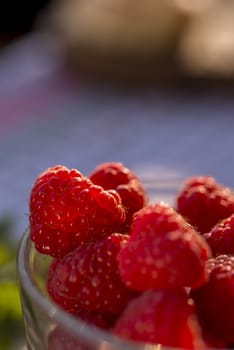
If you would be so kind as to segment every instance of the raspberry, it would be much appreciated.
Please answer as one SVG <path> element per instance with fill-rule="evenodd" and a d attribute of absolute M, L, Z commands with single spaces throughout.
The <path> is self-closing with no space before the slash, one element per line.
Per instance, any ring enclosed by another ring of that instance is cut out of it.
<path fill-rule="evenodd" d="M 201 287 L 192 291 L 191 294 L 194 300 L 201 320 L 211 331 L 222 339 L 226 344 L 230 344 L 234 342 L 234 256 L 220 255 L 214 258 L 210 258 L 206 263 L 209 276 L 208 281 Z"/>
<path fill-rule="evenodd" d="M 222 254 L 227 254 L 234 255 L 234 214 L 229 217 L 221 221 L 216 225 L 213 228 L 210 233 L 205 233 L 204 236 L 212 251 L 213 256 L 216 256 Z"/>
<path fill-rule="evenodd" d="M 227 349 L 227 345 L 224 341 L 201 324 L 201 321 L 198 316 L 198 321 L 202 331 L 202 337 L 206 345 L 206 349 L 210 349 L 208 350 L 215 349 L 223 349 L 221 350 Z"/>
<path fill-rule="evenodd" d="M 86 242 L 98 236 L 113 232 L 113 230 L 125 221 L 126 217 L 124 208 L 122 206 L 121 199 L 115 190 L 106 191 L 100 186 L 95 185 L 87 178 L 82 175 L 78 170 L 74 169 L 70 170 L 64 166 L 56 166 L 48 169 L 37 178 L 32 189 L 30 199 L 30 226 L 31 238 L 39 252 L 47 254 L 56 257 L 62 257 L 78 245 Z"/>
<path fill-rule="evenodd" d="M 156 289 L 164 288 L 168 289 L 179 288 L 183 286 L 192 287 L 201 285 L 206 280 L 205 262 L 210 256 L 210 251 L 208 245 L 201 235 L 196 232 L 177 212 L 164 203 L 161 202 L 156 204 L 152 204 L 142 209 L 135 214 L 133 220 L 132 228 L 129 239 L 122 248 L 119 255 L 119 265 L 121 277 L 128 287 L 140 291 L 144 291 L 148 289 Z"/>
<path fill-rule="evenodd" d="M 75 314 L 81 309 L 102 313 L 119 314 L 130 300 L 137 294 L 126 287 L 120 278 L 117 258 L 121 245 L 125 244 L 128 239 L 128 235 L 114 233 L 111 235 L 78 247 L 70 253 L 60 260 L 55 260 L 52 264 L 48 275 L 47 288 L 50 295 L 53 300 L 64 309 L 71 313 Z"/>
<path fill-rule="evenodd" d="M 117 321 L 112 331 L 120 337 L 132 340 L 154 344 L 160 344 L 164 346 L 175 347 L 182 349 L 200 349 L 205 347 L 202 339 L 201 332 L 196 316 L 195 308 L 192 302 L 185 293 L 178 291 L 152 290 L 145 292 L 140 296 L 131 301 L 126 308 Z"/>
<path fill-rule="evenodd" d="M 213 177 L 205 176 L 195 176 L 187 179 L 178 194 L 176 203 L 178 212 L 182 215 L 202 234 L 210 231 L 218 222 L 234 213 L 234 194 L 230 189 L 218 183 Z"/>
<path fill-rule="evenodd" d="M 89 177 L 93 183 L 103 186 L 103 188 L 108 189 L 114 189 L 118 187 L 119 185 L 123 184 L 127 184 L 132 180 L 138 179 L 137 178 L 137 177 L 131 170 L 126 167 L 121 163 L 115 162 L 105 162 L 107 163 L 102 163 L 97 166 L 92 172 L 89 176 Z"/>
<path fill-rule="evenodd" d="M 83 321 L 84 322 L 88 324 L 104 330 L 108 330 L 109 329 L 113 326 L 116 321 L 117 318 L 116 315 L 111 314 L 107 313 L 102 313 L 89 311 L 82 309 L 84 310 L 80 310 L 74 315 Z"/>
<path fill-rule="evenodd" d="M 147 204 L 148 199 L 145 191 L 143 185 L 138 177 L 131 170 L 126 167 L 121 163 L 113 162 L 106 162 L 108 163 L 103 163 L 96 167 L 93 171 L 89 176 L 92 182 L 103 187 L 106 190 L 115 189 L 120 196 L 123 205 L 126 211 L 127 218 L 124 227 L 119 229 L 128 231 L 131 224 L 132 217 L 135 212 L 139 210 Z"/>

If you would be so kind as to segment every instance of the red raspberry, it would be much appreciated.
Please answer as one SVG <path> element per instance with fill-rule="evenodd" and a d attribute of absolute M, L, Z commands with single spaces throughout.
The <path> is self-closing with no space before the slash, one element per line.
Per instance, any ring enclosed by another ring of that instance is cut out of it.
<path fill-rule="evenodd" d="M 230 344 L 234 342 L 234 256 L 220 255 L 218 257 L 209 259 L 206 264 L 209 277 L 208 281 L 204 285 L 197 289 L 192 291 L 191 295 L 195 302 L 201 320 L 211 331 L 225 341 L 226 344 Z"/>
<path fill-rule="evenodd" d="M 179 193 L 177 199 L 177 211 L 183 216 L 201 233 L 209 232 L 218 222 L 234 213 L 234 194 L 230 189 L 218 183 L 213 177 L 205 176 L 195 176 L 186 180 Z"/>
<path fill-rule="evenodd" d="M 115 334 L 127 339 L 154 344 L 162 344 L 163 346 L 176 347 L 180 349 L 204 349 L 204 344 L 202 339 L 201 332 L 196 316 L 195 308 L 192 302 L 185 293 L 178 291 L 152 290 L 145 292 L 140 296 L 131 301 L 126 308 L 117 321 L 113 330 Z"/>
<path fill-rule="evenodd" d="M 106 189 L 114 189 L 118 187 L 119 185 L 128 183 L 132 180 L 138 179 L 136 175 L 129 169 L 122 164 L 123 163 L 115 162 L 105 162 L 107 163 L 102 163 L 97 166 L 92 172 L 89 176 L 92 182 L 101 186 Z"/>
<path fill-rule="evenodd" d="M 76 169 L 69 169 L 63 166 L 56 166 L 45 170 L 36 180 L 32 189 L 30 200 L 30 223 L 31 239 L 33 240 L 38 251 L 55 257 L 61 257 L 78 245 L 86 242 L 95 237 L 111 232 L 122 223 L 125 221 L 126 215 L 119 196 L 116 191 L 106 191 L 100 186 L 94 185 L 89 179 L 85 177 Z"/>
<path fill-rule="evenodd" d="M 222 254 L 227 254 L 234 255 L 234 214 L 229 217 L 221 221 L 216 225 L 213 228 L 210 233 L 205 233 L 204 236 L 212 251 L 214 257 L 215 256 Z"/>
<path fill-rule="evenodd" d="M 126 230 L 128 230 L 131 224 L 132 217 L 135 212 L 139 210 L 147 204 L 148 200 L 146 193 L 144 189 L 143 185 L 138 177 L 131 170 L 126 167 L 121 163 L 113 162 L 106 162 L 108 163 L 103 163 L 96 167 L 93 171 L 89 176 L 92 182 L 103 187 L 106 190 L 115 189 L 120 196 L 123 205 L 126 210 L 126 214 L 127 216 L 125 224 Z"/>
<path fill-rule="evenodd" d="M 216 349 L 220 349 L 224 350 L 227 349 L 227 344 L 220 338 L 215 334 L 208 330 L 203 327 L 202 326 L 200 322 L 200 325 L 202 329 L 202 336 L 206 345 L 207 350 Z"/>
<path fill-rule="evenodd" d="M 52 299 L 65 310 L 74 314 L 81 309 L 103 313 L 119 314 L 130 300 L 137 294 L 128 289 L 121 280 L 119 273 L 117 257 L 121 246 L 128 240 L 128 236 L 121 234 L 115 233 L 111 235 L 85 245 L 80 246 L 60 260 L 56 260 L 51 266 L 48 277 L 47 286 L 48 291 Z"/>
<path fill-rule="evenodd" d="M 95 326 L 104 330 L 107 330 L 113 327 L 114 323 L 116 322 L 117 316 L 112 314 L 89 311 L 82 309 L 84 310 L 80 310 L 74 315 L 83 321 L 84 322 L 90 325 Z"/>
<path fill-rule="evenodd" d="M 140 210 L 134 215 L 132 227 L 129 240 L 124 245 L 119 255 L 119 264 L 121 277 L 128 287 L 141 291 L 152 289 L 164 288 L 171 289 L 186 286 L 199 286 L 206 280 L 205 266 L 205 262 L 211 254 L 208 245 L 201 235 L 196 232 L 178 213 L 163 202 L 150 205 Z"/>

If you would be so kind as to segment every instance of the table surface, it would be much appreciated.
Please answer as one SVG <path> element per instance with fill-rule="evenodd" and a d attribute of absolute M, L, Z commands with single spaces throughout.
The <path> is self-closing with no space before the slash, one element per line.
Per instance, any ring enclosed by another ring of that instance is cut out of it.
<path fill-rule="evenodd" d="M 60 60 L 39 34 L 35 33 L 19 40 L 0 52 L 0 188 L 0 216 L 9 215 L 15 219 L 14 234 L 18 240 L 28 223 L 28 201 L 31 187 L 37 175 L 46 168 L 58 164 L 63 164 L 69 167 L 76 167 L 87 175 L 99 162 L 110 161 L 121 161 L 134 170 L 143 179 L 149 178 L 157 182 L 164 181 L 176 183 L 191 175 L 197 174 L 212 175 L 225 184 L 234 186 L 234 163 L 233 159 L 234 139 L 234 100 L 231 94 L 195 89 L 166 91 L 156 88 L 133 91 L 114 87 L 107 87 L 85 82 L 74 77 L 62 67 Z"/>

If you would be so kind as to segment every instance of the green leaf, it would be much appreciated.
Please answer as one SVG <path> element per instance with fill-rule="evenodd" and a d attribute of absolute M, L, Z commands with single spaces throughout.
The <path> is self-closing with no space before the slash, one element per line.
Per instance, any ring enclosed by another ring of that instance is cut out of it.
<path fill-rule="evenodd" d="M 0 350 L 10 350 L 13 342 L 22 337 L 23 331 L 23 321 L 22 316 L 20 299 L 18 285 L 15 283 L 0 283 Z"/>
<path fill-rule="evenodd" d="M 18 343 L 18 342 L 22 343 L 23 325 L 23 324 L 18 321 L 11 318 L 8 318 L 5 322 L 1 323 L 0 324 L 0 350 L 8 350 L 12 349 L 12 345 Z"/>
<path fill-rule="evenodd" d="M 20 320 L 22 316 L 21 309 L 21 305 L 20 301 L 18 285 L 16 284 L 0 283 L 0 323 L 7 319 L 7 318 L 11 317 L 11 318 Z"/>
<path fill-rule="evenodd" d="M 15 283 L 17 279 L 17 276 L 16 263 L 14 258 L 13 260 L 11 260 L 1 266 L 0 267 L 0 284 L 3 283 Z"/>
<path fill-rule="evenodd" d="M 9 218 L 0 219 L 0 350 L 10 350 L 13 342 L 18 341 L 19 337 L 22 337 L 23 331 L 23 323 L 18 285 L 17 280 L 16 257 L 16 244 L 12 236 L 12 223 Z"/>
<path fill-rule="evenodd" d="M 0 243 L 0 266 L 2 265 L 11 258 L 12 258 L 12 253 L 11 249 L 4 244 L 2 243 Z"/>
<path fill-rule="evenodd" d="M 9 217 L 8 216 L 0 218 L 0 241 L 10 247 L 14 246 L 15 244 L 12 232 L 14 231 L 13 228 L 13 220 Z"/>

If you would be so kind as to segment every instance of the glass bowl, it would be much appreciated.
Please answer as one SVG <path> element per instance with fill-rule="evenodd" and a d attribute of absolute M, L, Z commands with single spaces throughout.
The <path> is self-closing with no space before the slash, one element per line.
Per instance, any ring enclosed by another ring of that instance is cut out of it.
<path fill-rule="evenodd" d="M 50 300 L 46 292 L 45 283 L 49 265 L 51 259 L 50 258 L 40 254 L 35 250 L 34 245 L 31 241 L 29 235 L 29 230 L 26 230 L 20 242 L 18 252 L 18 262 L 17 260 L 21 299 L 25 329 L 25 335 L 27 346 L 29 350 L 126 350 L 158 350 L 161 345 L 140 345 L 119 339 L 111 334 L 93 326 L 88 325 L 82 321 L 66 313 Z M 150 202 L 154 202 L 162 200 L 172 205 L 175 195 L 178 190 L 179 182 L 172 180 L 156 181 L 146 181 L 145 186 Z"/>

